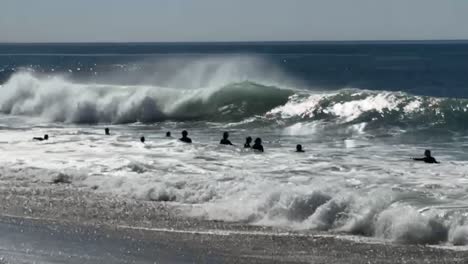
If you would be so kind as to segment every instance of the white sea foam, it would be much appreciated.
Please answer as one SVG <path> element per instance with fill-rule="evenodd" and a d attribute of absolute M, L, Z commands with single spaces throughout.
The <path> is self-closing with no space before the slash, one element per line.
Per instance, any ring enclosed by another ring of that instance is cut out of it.
<path fill-rule="evenodd" d="M 188 145 L 164 137 L 164 131 L 174 129 L 174 123 L 166 123 L 161 127 L 139 126 L 111 126 L 111 136 L 103 136 L 102 127 L 90 127 L 29 125 L 25 118 L 2 117 L 2 122 L 8 124 L 8 129 L 0 129 L 0 158 L 2 166 L 21 169 L 30 186 L 34 186 L 34 182 L 51 183 L 58 178 L 69 180 L 73 186 L 107 194 L 119 195 L 136 199 L 171 202 L 191 205 L 192 209 L 184 212 L 189 216 L 230 221 L 239 221 L 252 224 L 277 226 L 297 230 L 317 230 L 371 236 L 406 243 L 448 243 L 463 245 L 467 243 L 466 233 L 467 210 L 462 206 L 466 196 L 466 161 L 446 162 L 459 154 L 442 151 L 446 154 L 437 157 L 444 163 L 431 166 L 412 162 L 406 158 L 423 151 L 410 145 L 393 146 L 377 140 L 367 143 L 365 153 L 360 145 L 363 140 L 358 132 L 340 143 L 334 138 L 307 137 L 303 133 L 255 131 L 262 134 L 267 153 L 257 154 L 235 147 L 217 146 L 222 127 L 217 126 L 190 129 L 194 144 Z M 247 133 L 243 130 L 231 129 L 232 141 L 239 145 Z M 308 151 L 303 154 L 293 153 L 294 145 L 299 141 Z M 50 141 L 32 142 L 32 137 L 48 133 Z M 142 144 L 137 140 L 144 133 L 148 144 Z M 1 175 L 2 182 L 15 182 L 6 175 Z M 42 174 L 29 168 L 42 168 Z M 12 188 L 22 188 L 19 182 Z M 178 125 L 189 126 L 189 122 Z"/>
<path fill-rule="evenodd" d="M 383 92 L 346 92 L 347 99 L 335 99 L 339 94 L 334 92 L 325 94 L 314 94 L 308 97 L 300 97 L 296 95 L 290 98 L 288 103 L 271 110 L 267 115 L 279 115 L 283 118 L 301 117 L 302 118 L 313 118 L 320 114 L 330 115 L 338 118 L 345 122 L 349 122 L 357 119 L 366 113 L 374 111 L 382 115 L 385 112 L 397 110 L 402 110 L 405 114 L 409 114 L 422 111 L 420 108 L 422 104 L 420 97 L 415 96 L 410 98 L 399 93 Z M 332 103 L 324 105 L 324 101 L 330 101 Z M 435 103 L 438 99 L 432 99 Z"/>

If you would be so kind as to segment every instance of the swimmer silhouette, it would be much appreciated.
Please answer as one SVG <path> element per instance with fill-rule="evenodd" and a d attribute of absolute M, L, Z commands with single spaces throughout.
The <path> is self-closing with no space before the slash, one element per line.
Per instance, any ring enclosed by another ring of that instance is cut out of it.
<path fill-rule="evenodd" d="M 225 145 L 233 145 L 229 139 L 227 138 L 229 138 L 229 134 L 228 132 L 224 132 L 223 135 L 223 139 L 221 139 L 220 144 Z"/>
<path fill-rule="evenodd" d="M 143 135 L 140 139 L 141 143 L 145 143 L 145 138 Z"/>
<path fill-rule="evenodd" d="M 252 141 L 252 137 L 248 136 L 247 138 L 246 136 L 246 141 L 244 145 L 244 148 L 251 148 L 251 145 L 250 145 Z"/>
<path fill-rule="evenodd" d="M 46 133 L 43 138 L 41 137 L 34 137 L 33 140 L 41 141 L 48 140 L 48 136 Z"/>
<path fill-rule="evenodd" d="M 254 145 L 252 146 L 252 150 L 253 149 L 260 152 L 264 152 L 264 149 L 262 145 L 262 141 L 261 138 L 256 138 L 255 141 Z"/>
<path fill-rule="evenodd" d="M 182 138 L 178 139 L 181 141 L 187 143 L 192 143 L 192 141 L 188 136 L 187 138 L 188 133 L 185 129 L 183 132 L 182 130 Z"/>
<path fill-rule="evenodd" d="M 296 152 L 301 152 L 301 153 L 305 152 L 302 147 L 302 145 L 298 144 L 296 147 Z"/>
<path fill-rule="evenodd" d="M 105 128 L 105 135 L 110 135 L 110 131 L 109 128 Z"/>
<path fill-rule="evenodd" d="M 171 132 L 169 131 L 167 132 L 166 133 L 166 137 L 171 137 Z"/>
<path fill-rule="evenodd" d="M 439 163 L 435 158 L 431 156 L 431 151 L 429 150 L 425 150 L 424 155 L 426 157 L 422 158 L 413 158 L 413 160 L 418 161 L 424 161 L 426 163 L 431 163 L 431 164 L 435 163 Z"/>

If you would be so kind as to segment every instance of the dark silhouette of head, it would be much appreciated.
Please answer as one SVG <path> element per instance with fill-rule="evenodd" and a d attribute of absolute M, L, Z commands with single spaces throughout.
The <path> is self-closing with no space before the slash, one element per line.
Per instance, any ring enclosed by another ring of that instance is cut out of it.
<path fill-rule="evenodd" d="M 426 158 L 427 157 L 431 157 L 431 151 L 429 150 L 425 150 L 424 154 Z"/>
<path fill-rule="evenodd" d="M 223 139 L 228 139 L 229 137 L 229 133 L 228 132 L 224 132 L 223 135 Z"/>
<path fill-rule="evenodd" d="M 192 140 L 188 137 L 188 133 L 185 129 L 183 132 L 182 130 L 182 138 L 178 139 L 181 141 L 185 143 L 192 143 Z"/>
<path fill-rule="evenodd" d="M 300 144 L 296 145 L 296 152 L 303 152 L 302 146 L 303 145 Z"/>
<path fill-rule="evenodd" d="M 262 141 L 261 138 L 256 138 L 254 142 L 255 142 L 253 146 L 252 145 L 252 149 L 253 149 L 258 152 L 264 152 L 264 149 L 262 145 Z"/>
<path fill-rule="evenodd" d="M 246 144 L 250 144 L 252 141 L 252 137 L 248 136 L 247 138 L 246 136 Z"/>
<path fill-rule="evenodd" d="M 49 137 L 46 133 L 44 136 L 44 140 L 48 140 Z"/>
<path fill-rule="evenodd" d="M 141 142 L 144 143 L 145 143 L 145 138 L 143 135 L 140 139 Z"/>
<path fill-rule="evenodd" d="M 109 128 L 105 128 L 105 133 L 106 135 L 110 135 L 110 131 Z"/>
<path fill-rule="evenodd" d="M 171 132 L 169 131 L 167 132 L 166 133 L 166 137 L 171 137 Z"/>

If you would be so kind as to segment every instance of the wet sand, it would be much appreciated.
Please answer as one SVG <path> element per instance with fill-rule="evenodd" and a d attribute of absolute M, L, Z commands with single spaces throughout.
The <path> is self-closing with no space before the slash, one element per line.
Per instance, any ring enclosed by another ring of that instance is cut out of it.
<path fill-rule="evenodd" d="M 467 263 L 468 253 L 417 246 L 370 244 L 360 243 L 327 237 L 311 236 L 290 236 L 258 234 L 219 234 L 155 231 L 122 228 L 107 226 L 85 226 L 76 224 L 8 217 L 0 217 L 0 224 L 0 255 L 5 263 L 86 263 Z"/>
<path fill-rule="evenodd" d="M 342 239 L 317 233 L 302 234 L 287 232 L 283 230 L 246 225 L 242 223 L 229 223 L 188 218 L 182 215 L 186 207 L 163 203 L 139 201 L 97 193 L 92 190 L 68 184 L 30 183 L 11 182 L 0 187 L 0 234 L 0 259 L 5 263 L 107 263 L 468 263 L 468 252 L 414 245 L 404 245 L 392 243 L 365 243 Z"/>

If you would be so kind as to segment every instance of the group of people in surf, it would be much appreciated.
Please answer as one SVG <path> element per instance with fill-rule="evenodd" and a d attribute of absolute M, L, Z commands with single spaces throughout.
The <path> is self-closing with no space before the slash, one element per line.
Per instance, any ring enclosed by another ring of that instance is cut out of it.
<path fill-rule="evenodd" d="M 256 138 L 252 146 L 252 137 L 248 136 L 245 141 L 244 148 L 250 148 L 258 152 L 265 152 L 263 147 L 261 138 Z M 431 154 L 431 150 L 425 150 L 423 158 L 413 158 L 414 161 L 422 161 L 426 163 L 434 164 L 435 163 L 439 163 Z M 229 138 L 229 132 L 224 132 L 221 140 L 220 141 L 220 145 L 233 145 Z M 179 140 L 185 143 L 192 143 L 192 139 L 188 137 L 188 133 L 185 129 L 181 132 L 182 136 Z M 42 137 L 34 137 L 33 140 L 41 141 L 48 140 L 49 136 L 47 134 Z M 299 143 L 296 147 L 296 152 L 301 153 L 305 152 L 302 147 Z M 110 132 L 109 128 L 105 128 L 105 134 L 110 136 Z M 143 135 L 140 139 L 141 143 L 145 143 L 145 137 Z M 171 131 L 166 132 L 166 137 L 171 137 Z"/>
<path fill-rule="evenodd" d="M 252 141 L 252 136 L 251 138 L 250 136 L 246 138 L 246 141 L 244 145 L 244 148 L 250 148 L 256 151 L 260 152 L 264 152 L 264 148 L 263 147 L 261 138 L 256 138 L 253 145 L 251 145 Z M 224 131 L 222 139 L 220 140 L 220 144 L 223 145 L 234 145 L 229 139 L 229 133 Z M 182 136 L 179 140 L 182 142 L 187 143 L 192 143 L 192 139 L 188 137 L 188 133 L 185 129 L 181 132 Z M 167 132 L 165 137 L 171 137 L 171 132 Z"/>
<path fill-rule="evenodd" d="M 264 148 L 263 147 L 261 138 L 256 138 L 253 145 L 251 145 L 252 141 L 252 137 L 248 136 L 246 139 L 246 141 L 244 144 L 244 148 L 250 148 L 256 151 L 260 152 L 264 152 Z M 220 144 L 223 145 L 233 145 L 229 139 L 229 134 L 228 132 L 224 132 L 223 134 L 223 138 L 220 140 Z"/>

